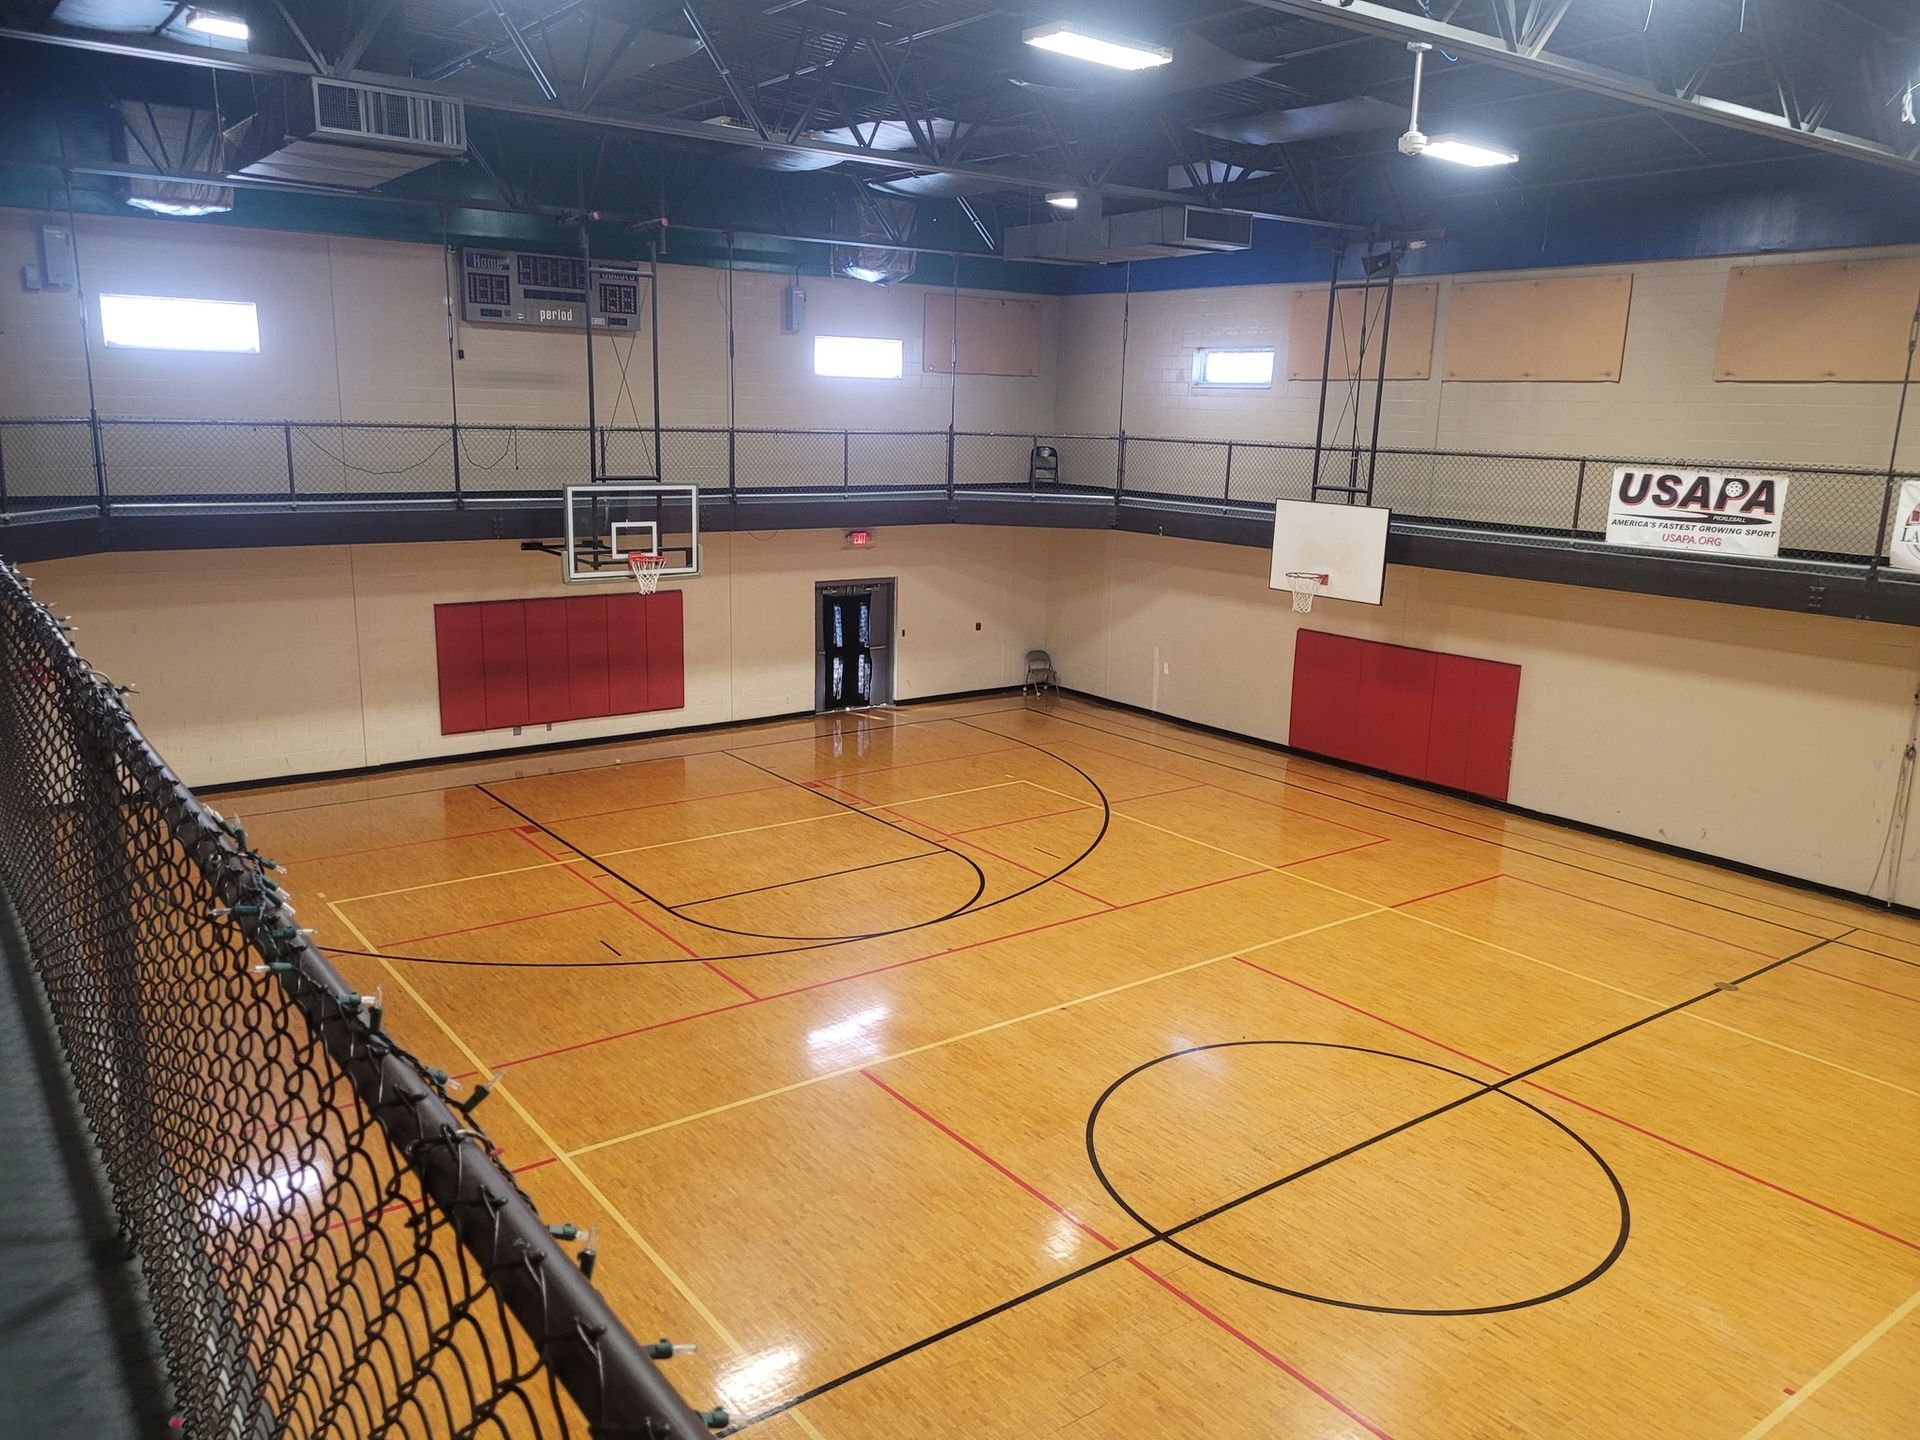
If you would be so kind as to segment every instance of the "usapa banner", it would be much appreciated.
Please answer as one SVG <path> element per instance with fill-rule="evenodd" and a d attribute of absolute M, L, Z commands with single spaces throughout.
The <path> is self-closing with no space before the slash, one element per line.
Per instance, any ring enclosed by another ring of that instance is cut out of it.
<path fill-rule="evenodd" d="M 1901 481 L 1895 512 L 1892 517 L 1889 556 L 1893 568 L 1909 571 L 1920 571 L 1920 481 Z"/>
<path fill-rule="evenodd" d="M 1671 551 L 1772 557 L 1778 554 L 1788 479 L 1780 476 L 1721 474 L 1621 467 L 1614 471 L 1606 534 L 1609 543 Z"/>

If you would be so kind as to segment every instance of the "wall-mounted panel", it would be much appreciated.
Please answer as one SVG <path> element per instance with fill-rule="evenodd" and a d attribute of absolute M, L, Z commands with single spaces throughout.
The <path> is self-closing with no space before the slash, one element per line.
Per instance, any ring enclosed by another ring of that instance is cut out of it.
<path fill-rule="evenodd" d="M 1449 381 L 1617 382 L 1621 375 L 1632 288 L 1632 275 L 1622 273 L 1532 280 L 1456 282 L 1451 289 L 1442 377 Z"/>
<path fill-rule="evenodd" d="M 953 374 L 957 357 L 959 374 L 1037 377 L 1041 372 L 1042 347 L 1040 305 L 1033 301 L 961 296 L 957 302 L 951 294 L 928 293 L 925 298 L 923 368 L 928 373 Z M 958 323 L 957 351 L 955 343 L 956 318 Z"/>
<path fill-rule="evenodd" d="M 1920 292 L 1920 259 L 1877 260 L 1737 266 L 1729 274 L 1713 374 L 1716 381 L 1824 382 L 1900 382 L 1905 371 L 1907 339 Z"/>
<path fill-rule="evenodd" d="M 435 628 L 442 735 L 684 707 L 684 601 L 678 591 L 647 596 L 632 594 L 435 605 Z"/>
<path fill-rule="evenodd" d="M 1503 800 L 1507 795 L 1521 670 L 1517 665 L 1303 630 L 1296 637 L 1289 743 L 1295 748 Z"/>
<path fill-rule="evenodd" d="M 1396 284 L 1388 329 L 1387 380 L 1424 380 L 1430 377 L 1436 322 L 1438 286 L 1434 284 Z M 1336 380 L 1353 378 L 1358 361 L 1365 379 L 1377 374 L 1379 351 L 1376 338 L 1384 314 L 1384 286 L 1368 297 L 1361 291 L 1341 290 L 1336 303 L 1330 369 Z M 1323 287 L 1294 293 L 1288 327 L 1288 379 L 1319 381 L 1327 354 L 1327 290 Z M 1364 332 L 1368 342 L 1363 355 L 1361 340 Z"/>

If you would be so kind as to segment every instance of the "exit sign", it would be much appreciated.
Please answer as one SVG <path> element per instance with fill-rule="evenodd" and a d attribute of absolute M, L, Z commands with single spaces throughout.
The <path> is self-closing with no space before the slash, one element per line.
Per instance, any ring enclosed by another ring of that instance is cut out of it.
<path fill-rule="evenodd" d="M 854 529 L 845 533 L 845 544 L 847 548 L 856 549 L 870 548 L 873 543 L 873 535 L 871 531 L 863 529 Z"/>

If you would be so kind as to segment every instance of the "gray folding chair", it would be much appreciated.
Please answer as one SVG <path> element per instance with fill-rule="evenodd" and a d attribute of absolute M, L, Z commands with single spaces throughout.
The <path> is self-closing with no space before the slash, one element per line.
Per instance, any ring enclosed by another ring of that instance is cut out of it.
<path fill-rule="evenodd" d="M 1027 651 L 1026 663 L 1027 667 L 1022 694 L 1030 692 L 1041 693 L 1058 690 L 1058 676 L 1048 652 L 1044 648 Z"/>

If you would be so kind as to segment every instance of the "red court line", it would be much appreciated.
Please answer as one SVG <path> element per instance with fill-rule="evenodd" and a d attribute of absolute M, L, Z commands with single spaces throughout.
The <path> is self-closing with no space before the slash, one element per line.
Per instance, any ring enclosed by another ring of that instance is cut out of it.
<path fill-rule="evenodd" d="M 1758 1184 L 1829 1215 L 1915 1251 L 1920 1251 L 1920 1242 L 1913 1241 L 1769 1180 L 1570 1096 L 1533 1081 L 1524 1081 L 1527 1085 L 1686 1154 Z"/>
<path fill-rule="evenodd" d="M 1350 824 L 1320 816 L 1294 806 L 1256 796 L 1249 795 L 1209 781 L 1197 781 L 1196 784 L 1285 811 L 1359 833 L 1369 835 L 1377 839 L 1385 839 L 1389 838 Z M 1075 739 L 1058 742 L 1063 746 L 1077 747 L 1131 764 L 1156 771 L 1189 781 L 1193 780 L 1192 776 L 1170 770 L 1165 767 L 1105 749 L 1096 745 Z M 1206 760 L 1199 757 L 1183 755 L 1183 758 L 1193 759 L 1202 764 L 1213 764 L 1218 762 Z M 1271 782 L 1285 786 L 1286 782 L 1273 778 Z M 1324 797 L 1331 799 L 1336 803 L 1352 803 L 1340 801 L 1337 797 Z"/>
<path fill-rule="evenodd" d="M 1920 1244 L 1720 1159 L 1528 1078 L 1519 1083 L 1585 1110 L 1657 1142 L 1746 1179 L 1845 1222 L 1919 1252 Z M 1241 959 L 1243 964 L 1315 994 L 1337 1005 L 1504 1074 L 1513 1073 L 1389 1020 L 1351 1002 Z"/>
<path fill-rule="evenodd" d="M 1758 949 L 1655 917 L 1643 914 L 1580 894 L 1517 875 L 1507 875 L 1508 878 L 1554 893 L 1682 933 L 1688 934 L 1768 959 L 1782 958 L 1771 952 Z"/>
<path fill-rule="evenodd" d="M 295 857 L 282 857 L 282 864 L 294 865 L 349 858 L 407 848 L 438 844 L 508 832 L 514 829 L 514 824 L 407 842 L 399 842 L 313 856 Z"/>
<path fill-rule="evenodd" d="M 1074 885 L 1055 875 L 1051 876 L 1015 860 L 976 841 L 961 840 L 957 842 L 1006 863 L 1030 875 L 1111 908 L 1115 903 Z M 880 806 L 879 808 L 903 820 L 929 830 L 948 839 L 958 839 L 956 835 L 931 824 L 903 814 L 889 806 Z"/>
<path fill-rule="evenodd" d="M 940 832 L 948 838 L 957 838 L 982 831 L 1010 826 L 1097 809 L 1092 804 L 1079 804 L 1069 808 L 976 826 L 953 832 Z M 902 817 L 925 827 L 926 823 L 908 817 Z"/>
<path fill-rule="evenodd" d="M 1287 862 L 1276 868 L 1281 870 L 1375 846 L 1384 843 L 1392 843 L 1384 838 L 1363 841 L 1355 844 L 1308 856 L 1298 860 Z"/>
<path fill-rule="evenodd" d="M 511 1068 L 632 1037 L 685 1022 L 751 1007 L 779 996 L 759 996 L 754 998 L 672 1017 L 610 1034 L 603 1035 L 496 1063 L 491 1068 L 496 1071 Z M 464 1072 L 460 1077 L 476 1072 Z"/>
<path fill-rule="evenodd" d="M 1396 903 L 1389 908 L 1400 908 L 1451 893 L 1484 884 L 1505 877 L 1500 871 L 1495 874 L 1450 886 Z"/>
<path fill-rule="evenodd" d="M 1118 1249 L 1118 1245 L 1049 1197 L 1023 1178 L 882 1080 L 870 1070 L 863 1068 L 859 1072 L 863 1077 L 964 1148 L 1004 1177 L 1062 1217 L 1110 1251 Z"/>
<path fill-rule="evenodd" d="M 886 773 L 929 765 L 955 763 L 980 757 L 1032 748 L 1024 745 L 1008 745 L 959 755 L 945 756 L 887 766 L 872 767 L 838 772 L 841 776 L 849 778 Z"/>
<path fill-rule="evenodd" d="M 1244 792 L 1207 781 L 1205 787 L 1243 799 L 1332 826 L 1368 836 L 1376 840 L 1387 840 L 1391 838 L 1344 821 L 1335 820 L 1298 807 Z M 1284 788 L 1298 788 L 1309 794 L 1321 794 L 1306 787 L 1289 787 L 1286 782 L 1273 777 L 1263 777 Z M 1322 795 L 1336 804 L 1352 804 L 1337 797 Z"/>
<path fill-rule="evenodd" d="M 523 923 L 596 908 L 615 902 L 610 900 L 596 902 L 477 924 L 441 932 L 381 941 L 379 948 L 391 949 L 488 929 Z"/>
<path fill-rule="evenodd" d="M 734 988 L 754 999 L 759 998 L 748 988 L 713 962 L 700 956 L 683 942 L 634 909 L 630 903 L 608 891 L 591 877 L 572 869 L 574 863 L 596 863 L 583 856 L 580 861 L 563 862 L 561 869 L 607 898 L 609 902 L 619 906 L 623 912 L 679 949 L 686 958 L 698 959 L 703 966 Z M 519 837 L 549 859 L 559 860 L 530 835 L 522 831 Z"/>
<path fill-rule="evenodd" d="M 1258 871 L 1211 881 L 1097 911 L 1040 924 L 771 993 L 748 1000 L 681 1015 L 494 1064 L 491 1068 L 502 1069 L 605 1044 L 664 1028 L 834 986 L 1037 933 L 1070 924 L 1229 883 L 1266 872 Z"/>
<path fill-rule="evenodd" d="M 1113 801 L 1114 804 L 1128 803 L 1182 793 L 1199 788 L 1210 788 L 1206 782 L 1195 781 L 1185 785 L 1133 796 L 1129 796 Z"/>
<path fill-rule="evenodd" d="M 1920 997 L 1889 989 L 1856 979 L 1809 964 L 1801 960 L 1793 961 L 1796 968 L 1804 969 L 1824 976 L 1912 1003 L 1920 1005 Z"/>
<path fill-rule="evenodd" d="M 1560 848 L 1591 861 L 1614 864 L 1681 884 L 1693 884 L 1718 894 L 1739 899 L 1826 924 L 1844 924 L 1830 916 L 1798 909 L 1781 901 L 1730 888 L 1723 885 L 1715 885 L 1671 871 L 1640 863 L 1605 850 L 1575 845 L 1570 839 L 1560 839 L 1548 834 L 1532 834 L 1529 838 Z M 1467 813 L 1443 810 L 1436 807 L 1423 805 L 1396 792 L 1406 787 L 1395 785 L 1393 791 L 1383 791 L 1341 780 L 1333 767 L 1303 755 L 1283 757 L 1289 770 L 1293 764 L 1301 764 L 1306 776 L 1320 782 L 1370 797 L 1384 804 L 1395 804 L 1439 816 L 1460 823 L 1490 829 L 1495 828 L 1493 821 L 1478 819 Z M 1504 848 L 1504 841 L 1457 831 L 1412 817 L 1394 814 L 1394 818 L 1423 825 L 1481 843 Z M 1304 793 L 1320 795 L 1337 803 L 1356 804 L 1304 784 L 1274 775 L 1266 775 L 1261 777 L 1284 788 L 1300 790 Z M 1529 821 L 1562 834 L 1566 833 L 1565 827 L 1554 822 L 1551 818 L 1528 815 L 1514 817 Z M 1102 733 L 1148 745 L 1156 742 L 1134 738 L 1137 732 L 1129 731 L 1125 733 L 1103 730 L 1099 727 L 1088 726 Z M 1872 935 L 1899 943 L 1915 943 L 1883 932 L 1857 927 L 1856 934 Z M 1208 751 L 1209 756 L 1231 757 L 1235 759 L 1255 759 L 1259 756 L 1242 756 L 1228 750 Z M 1707 868 L 1715 868 L 1713 860 L 1676 857 L 1688 863 Z M 1639 882 L 1608 875 L 1620 883 L 1651 889 L 1659 893 L 1669 893 Z M 1535 855 L 1546 863 L 1578 868 L 1585 868 L 1553 857 Z M 1612 840 L 1608 842 L 1631 850 L 1635 848 L 1630 840 Z M 1208 758 L 1174 750 L 1184 758 L 1201 759 Z M 1756 916 L 1746 916 L 1758 923 L 1776 924 Z M 1223 758 L 1210 763 L 1226 764 L 1227 760 Z M 1242 796 L 1257 801 L 1259 797 Z M 1793 927 L 1779 926 L 1776 928 L 1793 929 Z M 1799 931 L 1802 935 L 1816 933 Z M 1513 853 L 1529 853 L 1521 850 Z M 1242 792 L 1228 791 L 1237 795 Z M 1342 822 L 1328 821 L 1337 825 Z"/>
<path fill-rule="evenodd" d="M 1381 1440 L 1393 1440 L 1390 1435 L 1332 1392 L 1258 1342 L 1131 1255 L 1126 1263 L 1231 1337 Z M 1009 1181 L 1098 1242 L 1111 1253 L 1120 1247 L 979 1147 L 864 1068 L 859 1074 Z"/>
<path fill-rule="evenodd" d="M 1509 1070 L 1368 1010 L 1240 956 L 1234 956 L 1238 963 L 1401 1032 L 1430 1045 L 1502 1075 L 1512 1074 Z"/>
<path fill-rule="evenodd" d="M 543 823 L 554 825 L 571 821 L 598 818 L 648 809 L 696 803 L 716 799 L 788 788 L 783 784 L 771 784 L 709 794 L 690 795 L 672 799 L 647 802 L 600 811 L 553 818 Z"/>

